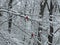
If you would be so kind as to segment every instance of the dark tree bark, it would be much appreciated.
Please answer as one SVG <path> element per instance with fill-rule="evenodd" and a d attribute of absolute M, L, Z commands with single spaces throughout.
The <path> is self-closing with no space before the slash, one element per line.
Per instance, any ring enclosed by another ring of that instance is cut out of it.
<path fill-rule="evenodd" d="M 43 1 L 40 3 L 40 12 L 41 18 L 42 18 L 44 14 L 44 10 L 46 6 L 47 2 L 47 0 L 45 0 L 44 4 Z M 42 3 L 43 3 L 43 4 L 42 5 Z"/>
<path fill-rule="evenodd" d="M 40 27 L 38 27 L 38 40 L 41 41 L 41 35 L 39 31 L 41 30 L 42 32 L 42 28 Z M 42 45 L 39 43 L 38 41 L 38 45 Z M 38 25 L 41 26 L 41 24 Z"/>
<path fill-rule="evenodd" d="M 9 14 L 8 26 L 8 30 L 10 34 L 11 33 L 11 29 L 12 23 L 12 16 L 13 15 Z M 8 9 L 11 9 L 12 8 L 12 4 L 13 0 L 10 0 L 8 4 Z"/>
<path fill-rule="evenodd" d="M 46 5 L 48 6 L 47 1 L 48 0 L 45 0 L 44 4 L 43 1 L 40 3 L 40 13 L 38 13 L 42 16 L 39 18 L 43 18 L 44 12 Z M 38 37 L 41 37 L 41 34 L 39 33 L 40 29 L 42 32 L 42 28 L 40 27 L 38 27 Z M 38 38 L 39 41 L 41 41 L 41 38 Z M 39 26 L 41 26 L 43 25 L 39 23 Z M 39 42 L 38 45 L 41 45 Z M 42 3 L 43 3 L 43 4 L 42 5 Z"/>
<path fill-rule="evenodd" d="M 53 39 L 53 35 L 52 35 L 53 31 L 53 26 L 51 26 L 52 25 L 54 24 L 50 24 L 50 29 L 50 33 L 52 36 L 49 35 L 48 36 L 48 41 L 51 43 L 52 43 Z M 53 11 L 53 7 L 52 0 L 50 2 L 50 4 L 49 15 L 51 16 L 52 15 Z M 52 21 L 52 17 L 50 17 L 50 19 L 48 20 Z M 52 45 L 53 44 L 48 44 L 48 45 Z"/>
<path fill-rule="evenodd" d="M 0 13 L 0 18 L 2 15 L 0 11 Z"/>
<path fill-rule="evenodd" d="M 44 10 L 47 4 L 47 0 L 45 0 L 44 4 L 43 1 L 40 3 L 40 13 L 38 13 L 42 16 L 38 18 L 43 18 L 44 12 Z M 39 31 L 41 30 L 42 32 L 42 28 L 40 27 L 38 27 L 38 38 L 39 36 L 38 40 L 41 41 L 41 35 Z M 39 22 L 39 26 L 42 26 L 41 22 L 40 24 Z M 39 42 L 38 45 L 41 45 Z M 43 4 L 42 5 L 42 3 L 43 3 Z"/>

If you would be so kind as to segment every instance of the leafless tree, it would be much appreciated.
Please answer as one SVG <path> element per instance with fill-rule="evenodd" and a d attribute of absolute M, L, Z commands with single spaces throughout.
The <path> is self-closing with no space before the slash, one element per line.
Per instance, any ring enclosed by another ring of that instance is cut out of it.
<path fill-rule="evenodd" d="M 49 14 L 50 16 L 53 14 L 53 10 L 54 6 L 52 0 L 50 0 L 50 5 Z M 52 36 L 48 35 L 48 41 L 51 43 L 52 43 L 53 39 L 53 36 Z M 50 34 L 52 35 L 53 31 L 53 24 L 50 24 Z M 52 21 L 52 17 L 51 16 L 50 19 L 48 20 Z M 51 45 L 52 45 L 52 44 L 48 44 Z"/>
<path fill-rule="evenodd" d="M 13 15 L 9 14 L 8 25 L 8 29 L 9 33 L 11 33 L 11 29 L 12 23 L 12 16 Z M 11 9 L 12 8 L 12 4 L 13 0 L 9 0 L 8 7 L 8 9 Z"/>

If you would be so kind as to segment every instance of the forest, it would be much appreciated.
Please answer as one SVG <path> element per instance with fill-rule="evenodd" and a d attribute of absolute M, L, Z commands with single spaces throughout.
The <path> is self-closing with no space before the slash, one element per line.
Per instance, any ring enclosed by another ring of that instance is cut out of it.
<path fill-rule="evenodd" d="M 0 0 L 0 45 L 60 45 L 60 0 Z"/>

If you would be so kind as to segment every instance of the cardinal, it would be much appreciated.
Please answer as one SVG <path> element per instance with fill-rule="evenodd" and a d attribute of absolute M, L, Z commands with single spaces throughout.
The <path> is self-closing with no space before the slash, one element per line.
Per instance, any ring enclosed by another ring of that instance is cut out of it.
<path fill-rule="evenodd" d="M 31 36 L 32 39 L 34 37 L 34 33 L 32 33 Z"/>
<path fill-rule="evenodd" d="M 29 19 L 27 15 L 25 18 L 27 21 Z"/>

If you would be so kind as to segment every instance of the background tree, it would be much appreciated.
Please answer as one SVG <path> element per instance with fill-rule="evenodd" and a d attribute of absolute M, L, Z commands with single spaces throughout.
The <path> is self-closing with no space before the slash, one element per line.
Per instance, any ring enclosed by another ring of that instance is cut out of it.
<path fill-rule="evenodd" d="M 8 29 L 9 33 L 11 33 L 11 29 L 12 23 L 12 14 L 9 14 L 9 15 L 8 19 L 9 17 L 8 22 Z M 8 7 L 9 11 L 12 7 L 12 4 L 13 0 L 9 0 Z"/>
<path fill-rule="evenodd" d="M 50 7 L 49 11 L 50 19 L 49 19 L 52 23 L 52 17 L 51 17 L 53 13 L 53 8 L 54 6 L 52 0 L 50 0 Z M 52 35 L 53 31 L 53 24 L 50 24 L 50 33 L 52 36 L 49 35 L 48 34 L 48 39 L 50 43 L 52 43 L 53 39 L 53 35 Z M 52 44 L 48 44 L 51 45 L 52 45 Z"/>
<path fill-rule="evenodd" d="M 41 0 L 40 5 L 40 11 L 39 15 L 42 15 L 39 17 L 40 19 L 43 18 L 44 14 L 44 11 L 47 4 L 47 0 Z M 40 31 L 44 30 L 39 26 L 43 26 L 42 25 L 39 21 L 38 33 L 38 40 L 42 41 L 41 40 L 41 35 L 40 37 L 41 33 Z M 38 45 L 41 45 L 39 42 Z"/>

